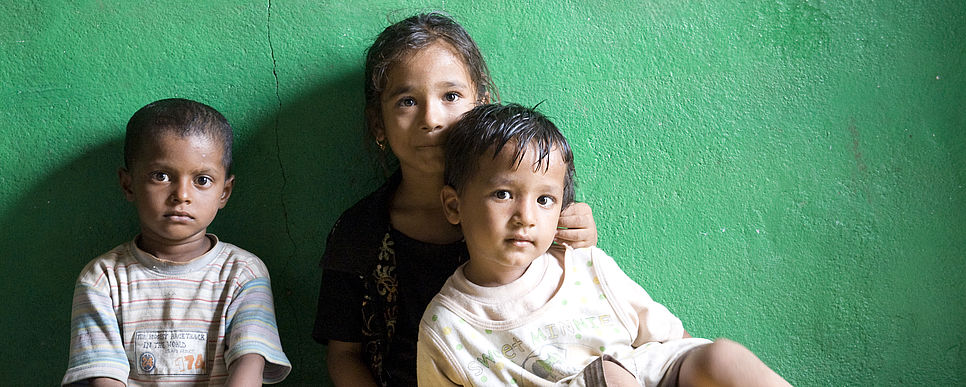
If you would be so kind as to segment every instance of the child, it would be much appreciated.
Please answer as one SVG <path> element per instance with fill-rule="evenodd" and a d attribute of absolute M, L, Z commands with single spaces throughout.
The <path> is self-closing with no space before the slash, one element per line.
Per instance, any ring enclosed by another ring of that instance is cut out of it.
<path fill-rule="evenodd" d="M 323 271 L 316 320 L 313 335 L 318 342 L 328 344 L 326 359 L 330 376 L 337 386 L 416 385 L 416 342 L 419 320 L 428 302 L 439 290 L 445 280 L 466 259 L 460 230 L 446 221 L 438 197 L 443 184 L 443 158 L 441 148 L 443 136 L 460 115 L 497 94 L 483 58 L 476 44 L 462 27 L 446 15 L 434 12 L 416 15 L 387 27 L 368 49 L 365 67 L 366 133 L 379 148 L 381 158 L 398 159 L 398 168 L 384 185 L 343 213 L 330 232 L 322 262 Z M 588 246 L 596 243 L 596 230 L 588 205 L 579 202 L 562 215 L 557 240 L 577 246 Z"/>
<path fill-rule="evenodd" d="M 96 385 L 177 385 L 194 384 L 217 385 L 258 385 L 283 381 L 292 366 L 282 350 L 274 314 L 273 301 L 267 268 L 256 256 L 205 232 L 232 192 L 234 177 L 231 173 L 233 132 L 225 118 L 210 106 L 184 99 L 165 99 L 146 105 L 133 115 L 127 125 L 124 153 L 125 167 L 119 170 L 120 185 L 127 199 L 135 204 L 142 233 L 130 241 L 91 261 L 82 271 L 76 284 L 72 306 L 70 360 L 62 384 L 85 383 Z"/>
<path fill-rule="evenodd" d="M 470 259 L 453 274 L 430 303 L 420 323 L 418 347 L 419 384 L 429 386 L 456 385 L 552 385 L 557 382 L 578 385 L 622 385 L 621 381 L 645 385 L 788 385 L 744 347 L 727 340 L 710 341 L 687 336 L 680 321 L 622 272 L 613 260 L 597 248 L 568 249 L 562 259 L 545 253 L 552 241 L 560 211 L 574 201 L 574 157 L 563 135 L 541 114 L 518 105 L 484 105 L 469 111 L 450 131 L 445 148 L 445 185 L 440 196 L 448 222 L 462 227 Z"/>

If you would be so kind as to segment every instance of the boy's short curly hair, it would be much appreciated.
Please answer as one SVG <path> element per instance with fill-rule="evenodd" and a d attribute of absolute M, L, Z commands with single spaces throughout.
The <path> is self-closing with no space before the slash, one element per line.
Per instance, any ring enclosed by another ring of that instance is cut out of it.
<path fill-rule="evenodd" d="M 172 98 L 155 101 L 143 107 L 133 114 L 127 124 L 124 148 L 124 156 L 125 168 L 130 169 L 141 153 L 142 148 L 147 141 L 157 140 L 164 134 L 171 133 L 181 137 L 196 136 L 201 136 L 220 141 L 223 147 L 223 163 L 226 173 L 230 175 L 233 162 L 232 155 L 233 131 L 226 118 L 212 107 L 195 101 L 179 98 Z"/>
<path fill-rule="evenodd" d="M 484 104 L 466 112 L 450 130 L 445 145 L 445 158 L 444 183 L 460 193 L 468 180 L 478 172 L 480 158 L 488 156 L 495 158 L 509 142 L 513 148 L 513 167 L 519 167 L 525 154 L 530 146 L 538 153 L 534 168 L 543 165 L 544 169 L 549 168 L 549 155 L 558 149 L 567 168 L 564 181 L 564 191 L 561 208 L 565 208 L 575 201 L 575 179 L 574 156 L 566 139 L 553 122 L 540 112 L 517 104 Z"/>

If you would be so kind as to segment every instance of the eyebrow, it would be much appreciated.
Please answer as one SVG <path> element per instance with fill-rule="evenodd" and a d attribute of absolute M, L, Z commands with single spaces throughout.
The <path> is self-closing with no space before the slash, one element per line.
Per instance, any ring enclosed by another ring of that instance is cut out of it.
<path fill-rule="evenodd" d="M 396 88 L 391 90 L 387 91 L 384 95 L 386 99 L 390 99 L 399 95 L 408 93 L 415 89 L 411 84 L 403 84 Z M 440 88 L 465 88 L 470 89 L 470 86 L 462 82 L 446 81 L 442 81 L 435 84 L 434 86 Z"/>
<path fill-rule="evenodd" d="M 384 94 L 385 99 L 390 99 L 401 94 L 409 93 L 413 88 L 411 85 L 405 84 L 389 91 Z"/>
<path fill-rule="evenodd" d="M 205 166 L 201 168 L 194 168 L 188 171 L 191 174 L 212 174 L 223 173 L 226 177 L 228 174 L 226 169 L 220 162 L 216 165 L 212 166 Z M 180 172 L 172 163 L 162 162 L 155 162 L 147 162 L 143 165 L 148 169 L 153 170 L 176 171 Z"/>

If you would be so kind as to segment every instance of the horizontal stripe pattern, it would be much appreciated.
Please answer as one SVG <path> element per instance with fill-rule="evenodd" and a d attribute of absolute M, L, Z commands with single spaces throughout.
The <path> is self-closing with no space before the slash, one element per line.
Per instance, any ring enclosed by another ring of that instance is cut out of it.
<path fill-rule="evenodd" d="M 291 369 L 291 364 L 282 350 L 276 320 L 269 276 L 266 267 L 256 256 L 231 244 L 219 242 L 205 255 L 183 265 L 172 265 L 158 260 L 138 249 L 132 240 L 93 260 L 84 268 L 76 283 L 72 308 L 70 353 L 67 372 L 63 380 L 64 384 L 99 376 L 127 380 L 129 385 L 223 385 L 227 376 L 227 364 L 245 354 L 258 353 L 266 359 L 263 382 L 270 383 L 281 381 Z M 136 367 L 135 332 L 161 330 L 208 332 L 205 359 L 208 375 L 140 375 Z"/>

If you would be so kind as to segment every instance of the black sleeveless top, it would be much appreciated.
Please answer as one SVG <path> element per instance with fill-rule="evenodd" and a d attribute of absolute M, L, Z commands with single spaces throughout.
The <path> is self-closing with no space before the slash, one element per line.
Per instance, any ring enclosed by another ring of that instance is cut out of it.
<path fill-rule="evenodd" d="M 330 231 L 322 261 L 323 272 L 313 337 L 323 345 L 328 339 L 362 343 L 368 367 L 377 381 L 384 386 L 416 386 L 416 342 L 419 321 L 426 306 L 445 281 L 468 256 L 463 242 L 441 245 L 427 243 L 412 239 L 391 227 L 389 205 L 401 179 L 401 174 L 398 170 L 384 185 L 345 211 Z"/>

